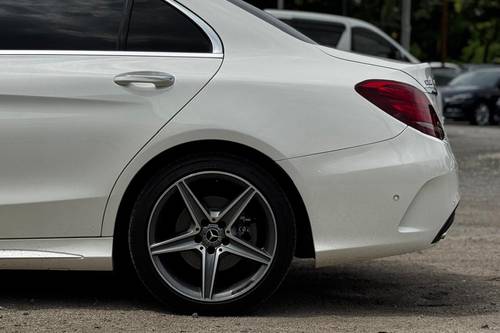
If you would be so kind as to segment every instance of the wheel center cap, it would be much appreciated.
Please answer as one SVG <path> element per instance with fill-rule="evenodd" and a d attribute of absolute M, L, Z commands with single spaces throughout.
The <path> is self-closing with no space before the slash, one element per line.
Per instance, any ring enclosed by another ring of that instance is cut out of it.
<path fill-rule="evenodd" d="M 223 236 L 224 235 L 223 230 L 216 225 L 210 225 L 202 229 L 202 241 L 205 246 L 210 247 L 215 247 L 219 246 L 222 242 Z"/>
<path fill-rule="evenodd" d="M 213 229 L 212 229 L 207 232 L 207 240 L 211 242 L 214 242 L 218 240 L 219 236 L 219 232 L 217 230 Z"/>

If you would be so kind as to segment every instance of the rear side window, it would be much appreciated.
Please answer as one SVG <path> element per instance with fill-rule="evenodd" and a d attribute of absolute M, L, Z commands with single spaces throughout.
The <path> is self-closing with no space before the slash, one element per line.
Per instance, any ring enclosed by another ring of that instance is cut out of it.
<path fill-rule="evenodd" d="M 117 50 L 118 37 L 124 6 L 124 0 L 16 0 L 1 0 L 0 11 L 0 49 L 7 50 Z"/>
<path fill-rule="evenodd" d="M 134 0 L 130 19 L 126 50 L 131 51 L 179 52 L 212 53 L 212 45 L 210 40 L 206 34 L 193 22 L 186 16 L 174 7 L 162 0 Z"/>
<path fill-rule="evenodd" d="M 400 51 L 384 38 L 378 34 L 372 31 L 365 28 L 358 27 L 354 27 L 352 30 L 352 51 L 363 54 L 385 58 L 393 59 L 398 60 L 407 61 Z"/>
<path fill-rule="evenodd" d="M 307 43 L 316 44 L 313 40 L 290 26 L 271 15 L 253 6 L 242 0 L 226 0 L 228 1 L 262 20 L 269 24 L 294 37 Z"/>
<path fill-rule="evenodd" d="M 298 19 L 283 19 L 282 21 L 288 24 L 305 35 L 309 37 L 316 42 L 321 45 L 329 46 L 336 48 L 342 35 L 346 29 L 345 25 L 338 23 L 334 23 L 318 21 Z"/>

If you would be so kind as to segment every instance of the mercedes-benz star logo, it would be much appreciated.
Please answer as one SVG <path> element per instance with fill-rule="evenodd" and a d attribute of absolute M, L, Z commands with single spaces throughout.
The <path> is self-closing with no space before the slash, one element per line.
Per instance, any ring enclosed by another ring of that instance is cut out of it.
<path fill-rule="evenodd" d="M 206 236 L 207 240 L 211 242 L 216 242 L 219 238 L 219 232 L 217 230 L 213 229 L 209 230 L 208 229 Z"/>

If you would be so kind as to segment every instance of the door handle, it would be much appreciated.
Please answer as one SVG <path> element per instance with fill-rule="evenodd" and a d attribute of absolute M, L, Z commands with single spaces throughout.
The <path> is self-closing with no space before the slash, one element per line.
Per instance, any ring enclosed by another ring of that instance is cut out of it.
<path fill-rule="evenodd" d="M 139 72 L 132 72 L 120 74 L 114 77 L 114 82 L 118 85 L 126 87 L 136 83 L 148 83 L 154 85 L 157 89 L 163 88 L 167 88 L 173 86 L 175 82 L 175 77 L 170 74 L 161 72 L 145 71 Z"/>

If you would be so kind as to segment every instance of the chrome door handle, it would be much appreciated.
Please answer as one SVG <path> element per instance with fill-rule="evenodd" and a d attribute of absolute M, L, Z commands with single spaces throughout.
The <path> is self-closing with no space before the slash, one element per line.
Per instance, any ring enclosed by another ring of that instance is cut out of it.
<path fill-rule="evenodd" d="M 114 81 L 117 85 L 124 86 L 128 86 L 135 83 L 148 83 L 153 85 L 157 88 L 167 88 L 173 86 L 175 82 L 175 77 L 170 74 L 161 72 L 145 71 L 139 72 L 132 72 L 120 74 L 114 77 Z"/>

